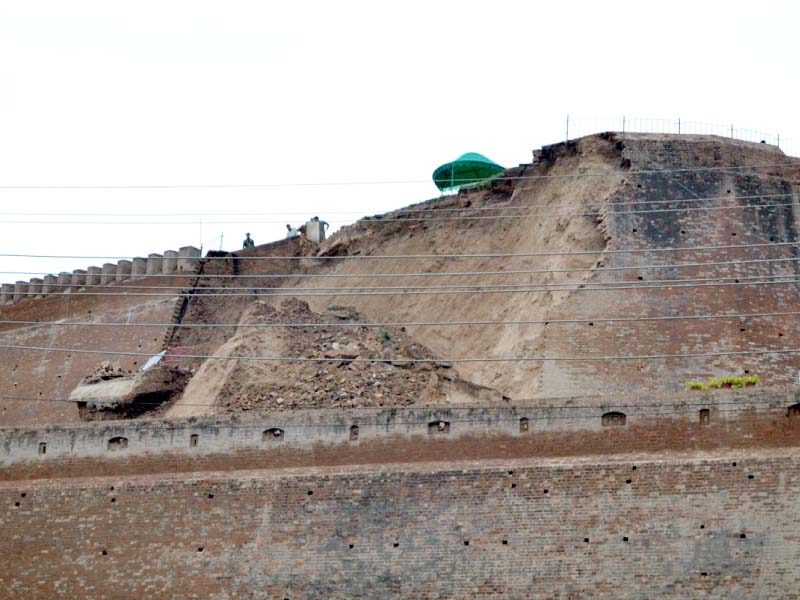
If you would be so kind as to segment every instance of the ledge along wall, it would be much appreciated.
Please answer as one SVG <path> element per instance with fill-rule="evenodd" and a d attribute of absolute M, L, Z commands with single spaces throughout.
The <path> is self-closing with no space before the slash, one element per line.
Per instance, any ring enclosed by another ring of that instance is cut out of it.
<path fill-rule="evenodd" d="M 424 598 L 557 597 L 671 598 L 700 596 L 718 598 L 783 597 L 799 589 L 800 473 L 800 427 L 783 406 L 794 394 L 775 399 L 779 407 L 760 412 L 768 417 L 762 435 L 783 437 L 783 444 L 770 448 L 717 448 L 712 452 L 624 453 L 627 433 L 647 433 L 632 418 L 623 425 L 603 428 L 598 411 L 584 431 L 608 437 L 615 455 L 584 455 L 577 459 L 509 458 L 475 461 L 447 455 L 462 424 L 453 415 L 449 430 L 415 431 L 406 440 L 438 449 L 435 463 L 326 466 L 199 473 L 126 475 L 121 467 L 104 477 L 92 469 L 92 458 L 79 458 L 86 469 L 74 480 L 60 469 L 53 479 L 0 481 L 0 553 L 14 560 L 0 561 L 0 577 L 9 595 L 30 598 L 73 597 Z M 113 444 L 116 465 L 129 464 L 158 438 L 145 431 L 155 423 L 72 427 L 75 456 L 96 456 L 97 442 Z M 160 445 L 165 451 L 175 436 L 188 452 L 201 452 L 208 442 L 228 445 L 234 430 L 197 422 L 162 434 Z M 722 441 L 748 440 L 760 420 L 745 402 L 735 415 L 690 426 Z M 492 428 L 502 422 L 499 409 L 478 409 L 467 422 L 482 435 L 461 437 L 472 449 L 490 445 Z M 21 457 L 44 434 L 66 442 L 69 429 L 4 433 L 2 448 Z M 653 415 L 649 435 L 670 437 L 680 425 L 679 418 Z M 569 439 L 581 433 L 578 421 L 549 431 L 525 433 Z M 343 440 L 349 421 L 338 430 L 339 444 L 368 445 L 369 439 Z M 422 410 L 415 411 L 415 418 L 446 418 L 453 413 Z M 524 435 L 509 432 L 496 438 L 505 444 Z M 292 423 L 285 421 L 287 449 L 293 442 Z M 304 432 L 318 431 L 306 410 Z M 744 424 L 725 439 L 726 423 Z M 49 442 L 42 463 L 53 449 L 57 458 L 59 443 Z M 406 425 L 398 424 L 399 444 L 406 438 Z M 272 452 L 262 446 L 259 453 L 264 463 Z M 164 451 L 165 462 L 179 453 Z"/>
<path fill-rule="evenodd" d="M 596 455 L 649 451 L 685 451 L 702 449 L 794 446 L 800 442 L 800 393 L 795 390 L 744 390 L 737 392 L 636 397 L 613 400 L 604 397 L 586 398 L 578 404 L 523 406 L 459 406 L 356 409 L 345 412 L 333 409 L 279 411 L 259 418 L 143 419 L 127 421 L 106 421 L 33 429 L 0 429 L 0 479 L 84 476 L 92 474 L 121 474 L 329 464 L 409 462 L 442 459 Z"/>
<path fill-rule="evenodd" d="M 15 321 L 57 321 L 109 323 L 172 323 L 176 304 L 193 280 L 200 265 L 199 250 L 189 246 L 179 249 L 173 270 L 164 273 L 162 262 L 153 263 L 150 277 L 140 271 L 141 259 L 105 265 L 43 278 L 40 291 L 38 279 L 12 286 L 3 285 L 3 298 L 7 302 L 0 306 L 0 319 Z M 0 426 L 30 426 L 53 422 L 78 421 L 77 409 L 71 403 L 51 401 L 66 398 L 75 386 L 104 360 L 119 364 L 122 368 L 136 370 L 146 356 L 106 356 L 99 354 L 6 349 L 0 351 Z M 96 327 L 0 324 L 0 344 L 85 350 L 97 349 L 154 354 L 161 350 L 170 327 Z M 164 286 L 175 291 L 176 297 L 135 295 L 149 292 L 137 286 Z M 30 291 L 10 302 L 9 294 L 21 293 L 23 285 Z"/>

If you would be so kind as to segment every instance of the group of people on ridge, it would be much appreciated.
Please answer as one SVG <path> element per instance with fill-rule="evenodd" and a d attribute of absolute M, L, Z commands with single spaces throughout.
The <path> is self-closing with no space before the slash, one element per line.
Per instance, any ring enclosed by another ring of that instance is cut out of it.
<path fill-rule="evenodd" d="M 298 237 L 305 232 L 306 225 L 303 225 L 298 228 L 294 228 L 291 224 L 286 225 L 287 230 L 286 239 L 291 238 Z M 245 250 L 252 248 L 256 245 L 251 237 L 251 235 L 248 231 L 242 247 Z M 329 227 L 329 223 L 325 221 L 321 221 L 321 222 L 326 231 Z M 319 222 L 320 220 L 318 216 L 314 216 L 310 221 Z"/>

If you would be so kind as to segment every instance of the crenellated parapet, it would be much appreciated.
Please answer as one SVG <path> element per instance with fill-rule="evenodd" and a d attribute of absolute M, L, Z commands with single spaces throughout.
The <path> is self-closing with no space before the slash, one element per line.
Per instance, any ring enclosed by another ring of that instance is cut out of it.
<path fill-rule="evenodd" d="M 85 269 L 76 269 L 71 272 L 61 272 L 56 275 L 50 273 L 44 277 L 0 285 L 0 305 L 15 303 L 32 298 L 41 298 L 56 294 L 79 293 L 86 293 L 99 286 L 111 286 L 147 276 L 156 276 L 193 273 L 200 261 L 201 249 L 191 246 L 183 246 L 178 251 L 166 250 L 163 254 L 153 253 L 145 257 L 138 257 L 105 263 L 101 266 L 90 266 Z"/>

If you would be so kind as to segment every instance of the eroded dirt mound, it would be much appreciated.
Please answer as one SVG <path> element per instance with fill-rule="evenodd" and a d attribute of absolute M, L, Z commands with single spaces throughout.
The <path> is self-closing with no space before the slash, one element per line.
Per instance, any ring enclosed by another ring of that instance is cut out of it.
<path fill-rule="evenodd" d="M 324 324 L 362 323 L 367 320 L 351 307 L 333 306 L 321 313 L 312 312 L 306 302 L 292 298 L 273 305 L 267 301 L 257 300 L 243 316 L 242 323 L 257 324 L 321 324 L 313 327 L 276 327 L 260 328 L 244 327 L 216 352 L 229 356 L 262 356 L 322 359 L 327 361 L 292 362 L 234 361 L 209 360 L 204 364 L 190 383 L 182 399 L 170 412 L 170 416 L 189 416 L 208 412 L 207 407 L 215 406 L 218 413 L 303 407 L 356 407 L 447 402 L 448 390 L 457 378 L 451 365 L 442 362 L 426 347 L 414 341 L 401 329 L 383 329 L 363 326 L 345 327 Z"/>
<path fill-rule="evenodd" d="M 382 406 L 389 397 L 392 405 L 405 405 L 420 402 L 434 402 L 443 396 L 441 372 L 446 371 L 449 378 L 451 368 L 437 361 L 433 353 L 398 329 L 386 330 L 364 327 L 321 327 L 268 329 L 266 335 L 275 335 L 282 341 L 284 356 L 332 359 L 332 362 L 286 363 L 241 363 L 236 366 L 221 391 L 220 406 L 227 411 L 247 410 L 260 407 L 337 407 Z M 277 308 L 262 301 L 256 302 L 250 312 L 250 321 L 258 323 L 326 323 L 365 322 L 353 308 L 335 307 L 321 314 L 312 312 L 306 303 L 297 299 L 284 300 Z M 263 331 L 244 333 L 249 342 L 264 335 Z M 431 359 L 423 363 L 409 362 L 403 359 Z M 392 362 L 361 362 L 366 359 L 383 359 Z"/>

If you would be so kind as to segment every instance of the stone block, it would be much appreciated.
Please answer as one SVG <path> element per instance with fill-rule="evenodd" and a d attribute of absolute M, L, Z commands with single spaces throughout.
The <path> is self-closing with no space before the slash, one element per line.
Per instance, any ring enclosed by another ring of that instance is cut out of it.
<path fill-rule="evenodd" d="M 74 287 L 71 289 L 76 292 L 78 288 L 82 288 L 86 285 L 87 271 L 85 270 L 77 269 L 72 272 L 71 282 Z"/>
<path fill-rule="evenodd" d="M 29 282 L 29 287 L 28 291 L 29 293 L 29 297 L 42 297 L 43 278 L 32 278 Z"/>
<path fill-rule="evenodd" d="M 147 275 L 152 275 L 161 274 L 163 271 L 163 256 L 156 253 L 148 254 L 146 272 Z"/>
<path fill-rule="evenodd" d="M 201 250 L 192 246 L 187 246 L 179 248 L 179 256 L 177 268 L 179 272 L 194 272 L 196 266 L 199 262 L 201 255 Z"/>
<path fill-rule="evenodd" d="M 147 273 L 147 259 L 142 257 L 136 257 L 132 259 L 131 272 L 131 277 L 141 277 Z"/>
<path fill-rule="evenodd" d="M 44 277 L 43 279 L 42 294 L 49 295 L 55 293 L 59 293 L 59 290 L 57 286 L 57 276 L 50 274 Z"/>
<path fill-rule="evenodd" d="M 0 303 L 7 304 L 13 302 L 14 298 L 14 284 L 2 284 L 0 291 Z"/>
<path fill-rule="evenodd" d="M 116 281 L 117 264 L 111 263 L 104 263 L 102 267 L 100 282 L 103 286 L 104 285 L 110 284 Z"/>
<path fill-rule="evenodd" d="M 121 260 L 117 262 L 116 279 L 117 282 L 121 282 L 130 279 L 132 268 L 132 261 L 128 260 Z"/>
<path fill-rule="evenodd" d="M 72 273 L 68 272 L 60 272 L 57 277 L 57 285 L 55 286 L 59 294 L 60 293 L 68 293 L 72 291 L 71 285 L 72 283 Z"/>
<path fill-rule="evenodd" d="M 94 266 L 90 266 L 87 270 L 86 285 L 91 286 L 99 285 L 100 283 L 102 270 L 101 267 Z"/>
<path fill-rule="evenodd" d="M 22 281 L 17 281 L 14 285 L 13 299 L 15 303 L 16 302 L 27 299 L 28 295 L 27 296 L 29 286 L 28 282 Z"/>
<path fill-rule="evenodd" d="M 168 250 L 164 252 L 164 258 L 163 262 L 162 273 L 167 274 L 173 273 L 177 270 L 178 252 L 172 250 Z"/>

